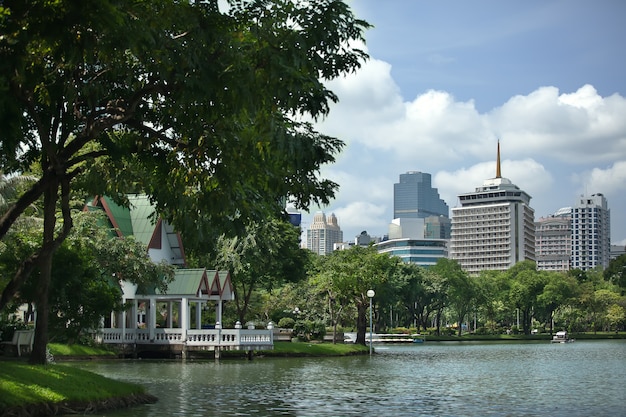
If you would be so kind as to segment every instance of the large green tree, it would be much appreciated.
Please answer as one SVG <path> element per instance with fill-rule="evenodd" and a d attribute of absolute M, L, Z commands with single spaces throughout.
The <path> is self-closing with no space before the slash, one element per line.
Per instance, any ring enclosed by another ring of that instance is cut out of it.
<path fill-rule="evenodd" d="M 522 325 L 524 334 L 530 334 L 534 311 L 540 307 L 539 297 L 543 292 L 544 287 L 546 284 L 546 276 L 536 269 L 535 263 L 531 261 L 522 261 L 507 270 L 506 275 L 510 283 L 509 297 L 510 301 L 520 312 L 522 316 Z"/>
<path fill-rule="evenodd" d="M 192 2 L 169 0 L 34 1 L 8 0 L 0 4 L 0 170 L 8 173 L 23 171 L 35 163 L 41 166 L 42 177 L 0 217 L 0 239 L 30 204 L 43 196 L 44 229 L 39 250 L 24 260 L 0 298 L 0 307 L 6 304 L 36 267 L 40 272 L 38 310 L 46 312 L 53 254 L 70 232 L 72 225 L 69 197 L 72 189 L 82 188 L 91 195 L 106 193 L 120 199 L 130 187 L 148 192 L 159 213 L 198 245 L 223 231 L 242 230 L 249 219 L 261 220 L 280 211 L 282 198 L 291 195 L 297 207 L 307 209 L 311 203 L 328 203 L 338 184 L 318 177 L 321 165 L 332 162 L 344 143 L 316 132 L 301 116 L 323 117 L 337 98 L 323 82 L 357 69 L 366 55 L 353 41 L 361 41 L 368 24 L 355 18 L 346 4 L 338 0 L 275 0 L 271 1 L 231 0 L 229 10 L 219 10 L 218 1 Z M 45 362 L 47 312 L 39 316 L 31 362 Z M 55 216 L 60 205 L 61 220 Z"/>
<path fill-rule="evenodd" d="M 312 282 L 318 289 L 327 293 L 329 297 L 334 297 L 336 301 L 344 304 L 344 308 L 348 306 L 354 306 L 357 312 L 356 323 L 357 334 L 356 343 L 366 344 L 367 312 L 370 301 L 367 295 L 368 290 L 375 290 L 375 296 L 372 301 L 376 303 L 390 303 L 394 289 L 400 288 L 399 271 L 400 259 L 396 257 L 390 257 L 386 254 L 379 254 L 374 247 L 367 247 L 355 246 L 345 250 L 339 250 L 324 256 L 321 265 L 318 265 L 318 273 L 312 278 Z"/>
<path fill-rule="evenodd" d="M 546 321 L 549 325 L 550 332 L 551 336 L 553 332 L 553 320 L 555 312 L 559 309 L 573 303 L 574 299 L 578 296 L 579 290 L 578 281 L 573 277 L 564 273 L 554 272 L 544 272 L 545 281 L 545 285 L 541 293 L 537 296 L 538 305 L 544 309 Z"/>
<path fill-rule="evenodd" d="M 214 264 L 220 269 L 230 271 L 233 285 L 238 318 L 241 322 L 245 322 L 254 290 L 263 289 L 270 291 L 286 282 L 297 282 L 305 279 L 309 259 L 307 250 L 300 247 L 300 229 L 295 227 L 291 223 L 281 220 L 269 219 L 264 222 L 251 224 L 243 236 L 228 237 L 222 234 L 217 243 L 217 252 Z"/>

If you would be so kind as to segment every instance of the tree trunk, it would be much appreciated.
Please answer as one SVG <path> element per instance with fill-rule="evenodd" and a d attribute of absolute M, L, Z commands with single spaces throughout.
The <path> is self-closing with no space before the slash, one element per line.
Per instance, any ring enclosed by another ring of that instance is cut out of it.
<path fill-rule="evenodd" d="M 49 177 L 44 176 L 19 198 L 0 218 L 0 239 L 5 236 L 8 231 L 13 224 L 25 210 L 33 204 L 44 192 L 49 185 L 48 183 Z"/>
<path fill-rule="evenodd" d="M 522 318 L 523 330 L 525 335 L 530 335 L 531 333 L 531 328 L 530 330 L 531 324 L 531 315 L 530 308 L 528 309 L 522 309 Z"/>
<path fill-rule="evenodd" d="M 554 310 L 550 310 L 548 317 L 549 323 L 550 333 L 551 338 L 553 334 L 553 324 Z"/>
<path fill-rule="evenodd" d="M 49 288 L 51 277 L 52 253 L 41 259 L 40 265 L 40 276 L 38 282 L 36 302 L 37 310 L 33 348 L 30 356 L 29 363 L 42 365 L 47 363 L 48 323 L 49 325 Z"/>
<path fill-rule="evenodd" d="M 366 317 L 367 309 L 367 305 L 362 302 L 357 305 L 358 316 L 357 314 L 357 331 L 356 344 L 367 345 L 366 339 L 365 334 L 366 336 L 367 321 Z"/>
<path fill-rule="evenodd" d="M 436 313 L 436 335 L 439 336 L 441 335 L 440 331 L 441 327 L 441 322 L 442 310 L 444 309 L 438 309 Z"/>
<path fill-rule="evenodd" d="M 29 362 L 32 364 L 46 364 L 47 358 L 46 354 L 48 338 L 49 302 L 48 303 L 50 281 L 51 281 L 52 258 L 54 250 L 43 252 L 38 262 L 40 273 L 37 287 L 36 298 L 37 315 L 33 347 Z M 43 242 L 42 247 L 47 248 L 54 248 L 55 239 L 54 234 L 56 223 L 56 208 L 58 197 L 58 182 L 54 186 L 47 189 L 44 195 L 44 221 Z"/>

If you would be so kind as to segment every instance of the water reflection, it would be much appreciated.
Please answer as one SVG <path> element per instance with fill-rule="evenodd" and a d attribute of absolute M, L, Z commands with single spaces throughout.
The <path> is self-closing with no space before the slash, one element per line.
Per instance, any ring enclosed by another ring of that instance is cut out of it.
<path fill-rule="evenodd" d="M 242 360 L 225 360 L 221 362 L 141 361 L 90 363 L 80 363 L 76 365 L 108 376 L 144 384 L 149 391 L 160 398 L 159 403 L 105 414 L 109 416 L 306 416 L 472 416 L 476 415 L 513 416 L 555 415 L 580 416 L 595 415 L 626 416 L 624 406 L 626 398 L 626 341 L 582 342 L 567 345 L 533 344 L 427 343 L 423 345 L 381 346 L 373 357 L 259 359 L 249 362 Z"/>

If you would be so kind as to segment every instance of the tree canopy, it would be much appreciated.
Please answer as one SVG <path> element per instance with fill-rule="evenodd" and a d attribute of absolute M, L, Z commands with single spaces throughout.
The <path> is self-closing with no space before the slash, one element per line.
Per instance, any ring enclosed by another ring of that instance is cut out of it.
<path fill-rule="evenodd" d="M 0 221 L 0 237 L 28 203 L 59 182 L 68 182 L 83 174 L 80 184 L 93 194 L 123 195 L 130 186 L 139 186 L 155 200 L 159 212 L 183 231 L 207 232 L 206 219 L 211 228 L 224 227 L 279 211 L 282 199 L 290 195 L 299 207 L 328 202 L 338 185 L 315 176 L 322 164 L 333 162 L 343 142 L 317 133 L 297 116 L 323 117 L 337 97 L 324 86 L 324 81 L 358 68 L 367 54 L 349 45 L 361 39 L 367 23 L 355 18 L 342 1 L 233 1 L 228 13 L 220 12 L 214 2 L 191 3 L 168 0 L 141 1 L 105 0 L 94 3 L 62 1 L 5 1 L 0 8 L 0 77 L 1 83 L 0 108 L 2 164 L 6 172 L 25 170 L 34 162 L 43 164 L 43 177 Z"/>
<path fill-rule="evenodd" d="M 352 305 L 356 307 L 357 315 L 356 328 L 357 332 L 356 343 L 365 344 L 366 322 L 366 313 L 369 301 L 367 290 L 374 290 L 376 303 L 384 302 L 397 297 L 397 292 L 401 286 L 400 266 L 401 262 L 399 258 L 377 253 L 376 248 L 355 246 L 349 249 L 336 251 L 321 258 L 311 279 L 311 286 L 334 300 L 328 304 L 338 303 L 343 306 Z M 331 317 L 335 315 L 331 312 Z"/>
<path fill-rule="evenodd" d="M 44 228 L 40 249 L 25 259 L 8 286 L 14 293 L 37 266 L 41 272 L 39 311 L 46 311 L 52 255 L 72 230 L 69 198 L 71 190 L 82 190 L 88 195 L 110 195 L 122 202 L 130 187 L 148 193 L 159 214 L 198 245 L 223 232 L 243 230 L 248 222 L 278 215 L 288 196 L 298 208 L 307 209 L 311 203 L 328 203 L 338 184 L 319 177 L 320 166 L 333 162 L 344 142 L 317 132 L 303 119 L 324 117 L 337 96 L 324 85 L 325 81 L 357 69 L 368 55 L 357 46 L 369 24 L 356 18 L 342 0 L 275 0 L 271 1 L 231 0 L 228 10 L 219 10 L 217 0 L 203 2 L 107 0 L 92 2 L 34 0 L 30 1 L 6 0 L 0 4 L 0 142 L 0 169 L 6 174 L 25 171 L 35 163 L 43 175 L 0 217 L 0 239 L 31 203 L 43 197 Z M 46 314 L 39 314 L 33 357 L 45 358 Z M 4 288 L 3 304 L 13 295 Z M 62 213 L 60 222 L 56 215 L 59 205 Z"/>

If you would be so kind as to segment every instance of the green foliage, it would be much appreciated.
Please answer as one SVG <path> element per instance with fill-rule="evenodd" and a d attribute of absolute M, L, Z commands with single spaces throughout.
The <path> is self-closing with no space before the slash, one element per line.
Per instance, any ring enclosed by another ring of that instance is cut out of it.
<path fill-rule="evenodd" d="M 293 326 L 293 332 L 294 336 L 304 341 L 317 340 L 323 340 L 326 333 L 326 326 L 324 322 L 320 320 L 296 320 Z"/>
<path fill-rule="evenodd" d="M 170 265 L 154 264 L 147 255 L 147 248 L 132 238 L 124 239 L 110 237 L 108 231 L 99 225 L 99 214 L 87 212 L 75 212 L 74 216 L 76 226 L 70 235 L 56 252 L 53 259 L 51 289 L 49 299 L 51 338 L 62 341 L 76 341 L 85 330 L 97 328 L 102 317 L 123 307 L 120 303 L 121 293 L 116 277 L 123 277 L 127 280 L 138 284 L 165 287 L 173 276 L 173 270 Z M 19 266 L 21 260 L 35 250 L 39 239 L 41 223 L 28 224 L 20 223 L 19 227 L 14 228 L 5 238 L 6 247 L 0 253 L 3 274 L 12 275 Z M 16 302 L 32 303 L 35 299 L 38 283 L 38 270 L 25 283 Z"/>
<path fill-rule="evenodd" d="M 371 289 L 375 291 L 376 295 L 374 301 L 378 304 L 385 304 L 398 296 L 402 283 L 402 279 L 399 273 L 400 262 L 399 258 L 391 257 L 385 254 L 380 254 L 372 247 L 366 247 L 355 246 L 347 250 L 337 251 L 319 258 L 310 279 L 310 284 L 318 294 L 324 294 L 334 326 L 337 325 L 341 313 L 345 306 L 351 306 L 356 309 L 357 343 L 365 343 L 366 320 L 365 315 L 370 302 L 366 292 Z"/>
<path fill-rule="evenodd" d="M 295 324 L 295 320 L 293 318 L 289 317 L 283 317 L 278 321 L 277 328 L 293 329 Z"/>
<path fill-rule="evenodd" d="M 2 166 L 18 171 L 43 158 L 65 174 L 86 172 L 75 184 L 93 194 L 121 196 L 131 188 L 140 187 L 154 198 L 158 210 L 182 232 L 196 231 L 202 242 L 205 237 L 246 224 L 249 218 L 260 220 L 281 210 L 279 201 L 290 194 L 303 209 L 312 203 L 327 204 L 338 185 L 316 175 L 321 165 L 332 162 L 344 143 L 315 131 L 298 116 L 323 117 L 337 98 L 323 83 L 358 68 L 368 55 L 355 46 L 370 25 L 354 17 L 349 7 L 342 1 L 279 0 L 271 2 L 243 1 L 225 13 L 205 2 L 103 0 L 94 5 L 81 2 L 3 2 L 3 9 L 11 18 L 1 19 L 0 75 L 5 91 L 0 96 Z M 43 183 L 53 185 L 45 169 Z M 51 129 L 63 120 L 63 129 Z"/>
<path fill-rule="evenodd" d="M 604 270 L 604 279 L 612 283 L 617 286 L 621 287 L 623 294 L 626 289 L 626 253 L 616 258 L 611 260 L 606 270 Z"/>
<path fill-rule="evenodd" d="M 316 132 L 307 120 L 323 117 L 337 98 L 323 82 L 358 69 L 368 55 L 356 47 L 369 25 L 355 17 L 343 1 L 310 2 L 305 0 L 243 1 L 222 13 L 214 2 L 105 0 L 95 2 L 6 0 L 0 8 L 0 170 L 6 174 L 24 172 L 34 164 L 41 170 L 41 178 L 20 196 L 0 220 L 0 240 L 31 204 L 44 196 L 44 231 L 36 252 L 22 261 L 22 267 L 4 288 L 0 308 L 5 307 L 38 265 L 40 321 L 32 357 L 44 362 L 48 310 L 46 304 L 51 281 L 51 258 L 72 228 L 69 199 L 72 192 L 80 191 L 88 195 L 109 195 L 121 203 L 129 189 L 146 191 L 163 218 L 185 235 L 189 246 L 206 249 L 219 234 L 240 235 L 247 224 L 283 214 L 283 199 L 291 197 L 298 208 L 306 209 L 312 204 L 328 204 L 339 185 L 318 175 L 323 164 L 333 163 L 344 142 Z M 63 220 L 59 229 L 56 214 L 60 206 Z"/>
<path fill-rule="evenodd" d="M 458 325 L 458 335 L 461 336 L 462 330 L 461 324 L 464 323 L 466 317 L 470 311 L 474 306 L 479 293 L 474 281 L 461 267 L 457 261 L 443 258 L 438 260 L 430 270 L 444 279 L 446 287 L 447 303 L 455 314 L 455 320 Z"/>
<path fill-rule="evenodd" d="M 217 242 L 217 255 L 214 263 L 218 269 L 230 271 L 235 293 L 238 317 L 241 322 L 246 321 L 246 315 L 253 295 L 253 291 L 261 289 L 269 291 L 283 283 L 302 281 L 306 276 L 306 268 L 309 260 L 308 251 L 299 247 L 300 239 L 299 230 L 286 221 L 267 218 L 265 222 L 252 224 L 246 228 L 246 234 L 239 237 L 228 237 L 222 234 Z"/>

